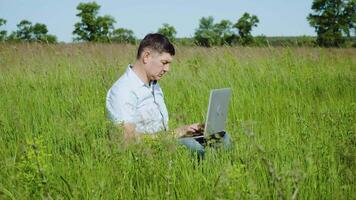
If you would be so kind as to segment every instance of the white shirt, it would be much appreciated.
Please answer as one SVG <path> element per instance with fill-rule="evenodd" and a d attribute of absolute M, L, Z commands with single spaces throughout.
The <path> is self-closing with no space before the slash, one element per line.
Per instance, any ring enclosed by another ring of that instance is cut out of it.
<path fill-rule="evenodd" d="M 152 81 L 149 85 L 144 83 L 131 68 L 130 64 L 125 73 L 113 85 L 107 93 L 106 102 L 106 107 L 109 119 L 116 123 L 134 123 L 136 126 L 136 132 L 141 133 L 153 133 L 161 131 L 168 130 L 168 112 L 164 100 L 163 93 L 158 83 Z"/>

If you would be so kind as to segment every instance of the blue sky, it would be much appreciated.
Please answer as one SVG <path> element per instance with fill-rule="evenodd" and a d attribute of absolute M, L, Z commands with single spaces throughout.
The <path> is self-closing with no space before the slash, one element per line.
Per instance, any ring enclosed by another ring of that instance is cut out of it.
<path fill-rule="evenodd" d="M 168 23 L 176 28 L 178 37 L 192 37 L 201 17 L 213 16 L 216 22 L 226 18 L 234 23 L 246 12 L 257 15 L 260 20 L 259 26 L 253 29 L 253 35 L 282 36 L 315 35 L 314 29 L 308 24 L 306 17 L 311 11 L 312 0 L 214 0 L 154 0 L 150 1 L 138 0 L 98 0 L 96 1 L 101 7 L 99 15 L 107 14 L 113 16 L 117 22 L 114 27 L 118 28 L 121 27 L 130 29 L 134 31 L 136 37 L 141 38 L 146 34 L 152 32 L 156 32 L 163 23 Z M 38 22 L 46 24 L 49 30 L 49 33 L 57 36 L 59 41 L 71 42 L 73 37 L 72 32 L 74 28 L 73 25 L 80 19 L 75 16 L 77 12 L 76 7 L 80 2 L 91 2 L 89 1 L 65 0 L 56 1 L 44 0 L 0 0 L 0 18 L 6 19 L 7 23 L 4 28 L 9 32 L 16 30 L 16 25 L 23 19 L 27 19 L 34 23 Z"/>

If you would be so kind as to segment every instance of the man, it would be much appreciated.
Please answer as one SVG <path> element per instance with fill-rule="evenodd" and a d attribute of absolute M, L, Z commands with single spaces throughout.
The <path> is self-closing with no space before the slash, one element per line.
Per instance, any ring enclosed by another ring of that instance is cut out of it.
<path fill-rule="evenodd" d="M 172 62 L 175 51 L 174 47 L 165 36 L 158 34 L 149 34 L 144 37 L 139 46 L 136 58 L 136 62 L 132 65 L 129 65 L 124 75 L 119 78 L 110 89 L 107 94 L 106 101 L 106 106 L 109 117 L 115 124 L 123 124 L 125 141 L 129 141 L 135 138 L 139 137 L 143 134 L 150 134 L 154 137 L 155 133 L 168 130 L 168 112 L 164 100 L 163 92 L 160 87 L 157 81 L 161 79 L 170 69 L 170 63 Z M 192 138 L 184 136 L 202 131 L 202 125 L 196 123 L 178 128 L 173 131 L 175 137 L 183 144 L 192 150 L 196 151 L 200 154 L 204 154 L 204 147 Z M 223 140 L 228 142 L 227 133 Z"/>

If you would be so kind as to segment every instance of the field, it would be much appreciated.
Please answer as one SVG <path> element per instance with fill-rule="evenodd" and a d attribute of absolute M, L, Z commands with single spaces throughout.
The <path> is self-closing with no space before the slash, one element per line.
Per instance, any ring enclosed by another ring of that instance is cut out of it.
<path fill-rule="evenodd" d="M 208 149 L 204 160 L 199 161 L 186 149 L 165 133 L 161 133 L 158 140 L 146 139 L 130 146 L 122 145 L 122 131 L 113 127 L 105 117 L 105 94 L 113 83 L 124 71 L 128 64 L 134 61 L 136 46 L 89 44 L 79 44 L 39 45 L 33 44 L 13 45 L 1 44 L 0 49 L 0 199 L 224 199 L 354 199 L 356 195 L 356 126 L 355 122 L 356 102 L 356 49 L 292 48 L 261 48 L 223 47 L 219 48 L 177 47 L 177 55 L 168 74 L 160 82 L 170 116 L 170 128 L 185 124 L 203 121 L 206 113 L 209 92 L 211 88 L 231 87 L 233 91 L 227 125 L 234 144 L 230 150 Z"/>

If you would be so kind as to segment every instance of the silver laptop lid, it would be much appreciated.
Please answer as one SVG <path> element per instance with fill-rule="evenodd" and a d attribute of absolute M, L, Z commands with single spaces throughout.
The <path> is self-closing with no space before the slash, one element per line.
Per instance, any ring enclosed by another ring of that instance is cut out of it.
<path fill-rule="evenodd" d="M 209 101 L 209 104 L 207 114 L 207 118 L 205 124 L 204 135 L 206 136 L 220 132 L 225 130 L 225 124 L 227 116 L 228 111 L 228 107 L 231 95 L 231 89 L 229 88 L 224 88 L 222 89 L 215 89 L 211 90 Z"/>

